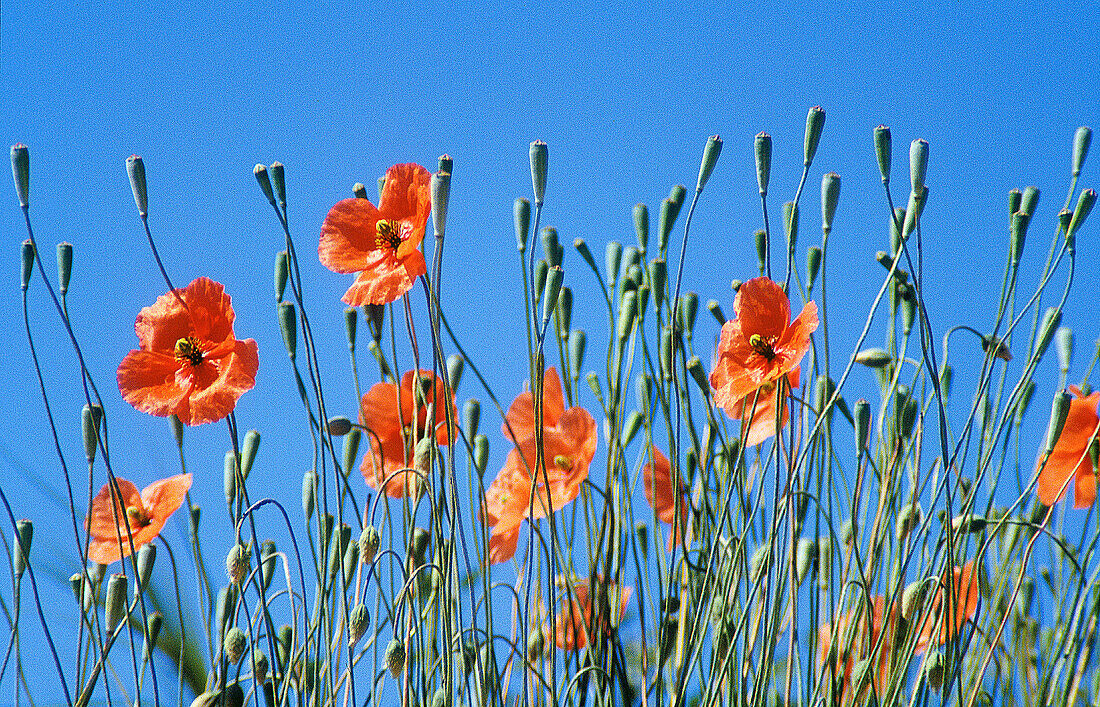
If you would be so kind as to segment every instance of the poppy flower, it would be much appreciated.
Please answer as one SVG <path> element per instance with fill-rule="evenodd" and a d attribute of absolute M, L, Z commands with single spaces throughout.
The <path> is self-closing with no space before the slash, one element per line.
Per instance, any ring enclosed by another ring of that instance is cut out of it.
<path fill-rule="evenodd" d="M 533 395 L 529 392 L 520 393 L 509 408 L 503 430 L 516 446 L 508 454 L 504 467 L 486 490 L 483 523 L 493 528 L 489 541 L 490 564 L 503 562 L 514 556 L 518 540 L 519 529 L 524 518 L 533 519 L 544 517 L 576 498 L 595 453 L 597 438 L 595 419 L 582 407 L 565 408 L 560 379 L 555 369 L 550 367 L 544 377 L 542 408 L 543 422 L 542 436 L 544 468 L 536 471 L 537 441 L 535 433 Z"/>
<path fill-rule="evenodd" d="M 1100 402 L 1100 390 L 1084 397 L 1077 386 L 1070 386 L 1069 390 L 1075 397 L 1071 401 L 1065 424 L 1052 452 L 1044 463 L 1040 460 L 1040 465 L 1037 490 L 1041 503 L 1049 506 L 1059 501 L 1064 495 L 1068 479 L 1074 479 L 1074 507 L 1080 508 L 1092 505 L 1097 498 L 1096 477 L 1096 466 L 1088 449 L 1098 437 L 1097 431 L 1100 420 L 1097 413 L 1097 407 Z"/>
<path fill-rule="evenodd" d="M 92 501 L 91 513 L 87 525 L 90 537 L 88 557 L 91 561 L 106 565 L 130 555 L 130 537 L 136 551 L 156 538 L 167 520 L 183 502 L 192 482 L 192 474 L 186 473 L 154 482 L 139 493 L 134 483 L 116 476 L 117 488 L 113 494 L 111 484 L 105 484 Z"/>
<path fill-rule="evenodd" d="M 233 330 L 234 314 L 229 297 L 221 284 L 201 276 L 184 288 L 160 296 L 154 304 L 141 310 L 134 325 L 141 347 L 126 354 L 117 371 L 118 386 L 123 398 L 140 411 L 159 416 L 175 415 L 186 425 L 197 425 L 222 419 L 232 412 L 240 396 L 255 385 L 255 377 L 258 367 L 257 344 L 253 339 L 237 340 Z"/>
<path fill-rule="evenodd" d="M 437 444 L 446 445 L 450 442 L 446 425 L 447 414 L 445 405 L 450 404 L 453 419 L 458 418 L 452 390 L 449 401 L 445 401 L 444 386 L 430 371 L 408 371 L 402 377 L 400 389 L 395 383 L 376 383 L 361 397 L 359 421 L 369 430 L 370 449 L 364 456 L 360 468 L 368 484 L 377 490 L 385 482 L 385 491 L 390 497 L 401 498 L 407 494 L 418 497 L 425 479 L 412 468 L 417 441 L 434 436 Z M 428 418 L 428 405 L 432 410 L 432 419 Z"/>
<path fill-rule="evenodd" d="M 389 303 L 410 290 L 415 279 L 426 272 L 425 260 L 419 249 L 424 236 L 431 205 L 430 196 L 430 174 L 426 168 L 412 163 L 395 165 L 387 170 L 378 208 L 367 199 L 351 198 L 340 201 L 329 211 L 322 225 L 318 253 L 320 262 L 335 273 L 359 273 L 341 300 L 351 306 Z"/>
<path fill-rule="evenodd" d="M 977 615 L 979 596 L 978 580 L 973 560 L 960 567 L 954 567 L 951 590 L 955 598 L 950 614 L 946 614 L 943 600 L 947 591 L 948 579 L 945 573 L 921 625 L 917 641 L 916 652 L 921 653 L 930 645 L 939 646 L 958 636 L 966 622 Z"/>
<path fill-rule="evenodd" d="M 835 642 L 833 624 L 826 623 L 819 628 L 817 635 L 817 661 L 819 668 L 825 669 L 831 680 L 839 681 L 842 693 L 847 693 L 851 685 L 853 668 L 857 662 L 870 659 L 875 668 L 871 681 L 880 698 L 888 683 L 891 671 L 890 660 L 892 649 L 900 628 L 896 607 L 891 608 L 888 624 L 884 625 L 886 598 L 880 594 L 870 599 L 870 606 L 863 600 L 849 612 L 838 617 L 835 626 Z M 881 636 L 884 629 L 888 631 L 886 636 Z"/>
<path fill-rule="evenodd" d="M 749 394 L 793 371 L 810 348 L 810 334 L 818 327 L 817 307 L 813 301 L 808 302 L 795 320 L 791 321 L 789 300 L 780 285 L 763 276 L 742 283 L 734 301 L 735 319 L 726 322 L 722 327 L 715 366 L 710 377 L 710 384 L 715 389 L 714 400 L 716 405 L 728 409 Z"/>
<path fill-rule="evenodd" d="M 614 582 L 604 583 L 601 579 L 597 579 L 597 588 L 608 593 L 607 606 L 613 619 L 609 621 L 607 615 L 598 616 L 604 610 L 601 602 L 594 606 L 588 580 L 580 580 L 573 585 L 573 596 L 566 595 L 554 618 L 554 629 L 552 633 L 548 624 L 544 625 L 543 630 L 547 639 L 553 636 L 556 645 L 562 650 L 571 651 L 583 648 L 587 645 L 588 637 L 595 625 L 603 626 L 604 635 L 608 635 L 625 617 L 626 607 L 632 595 L 633 588 L 629 586 L 619 588 Z"/>
<path fill-rule="evenodd" d="M 778 393 L 778 382 L 768 382 L 731 404 L 723 407 L 730 419 L 741 420 L 743 427 L 745 418 L 749 418 L 748 427 L 744 444 L 748 447 L 759 445 L 776 434 L 776 413 Z M 780 428 L 785 427 L 789 419 L 789 411 L 787 401 L 788 392 L 799 386 L 800 369 L 797 365 L 787 376 L 788 390 L 784 392 L 781 410 Z"/>
<path fill-rule="evenodd" d="M 677 494 L 679 498 L 679 515 L 681 527 L 671 529 L 668 544 L 669 550 L 682 536 L 682 525 L 686 522 L 687 506 L 684 496 L 684 481 L 677 476 L 675 490 L 671 474 L 671 466 L 667 457 L 657 447 L 651 446 L 652 462 L 643 466 L 643 477 L 646 499 L 655 512 L 658 519 L 663 523 L 673 524 L 677 516 Z"/>

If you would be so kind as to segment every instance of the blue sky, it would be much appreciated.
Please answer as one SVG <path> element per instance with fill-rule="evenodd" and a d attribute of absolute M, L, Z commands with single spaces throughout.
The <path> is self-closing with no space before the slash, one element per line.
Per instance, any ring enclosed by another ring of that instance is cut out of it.
<path fill-rule="evenodd" d="M 30 146 L 32 219 L 52 277 L 52 245 L 64 239 L 75 244 L 71 313 L 110 413 L 116 470 L 141 485 L 175 472 L 174 446 L 164 421 L 139 414 L 122 401 L 113 382 L 116 365 L 135 344 L 133 317 L 165 290 L 145 243 L 125 175 L 125 157 L 138 152 L 148 168 L 151 228 L 177 286 L 204 274 L 224 283 L 235 303 L 238 335 L 259 341 L 261 365 L 257 386 L 238 405 L 238 424 L 265 434 L 254 478 L 293 510 L 310 453 L 272 307 L 271 270 L 282 236 L 250 173 L 256 162 L 286 163 L 291 227 L 301 254 L 312 320 L 320 333 L 332 408 L 355 415 L 339 300 L 351 277 L 329 273 L 312 256 L 324 213 L 359 180 L 369 186 L 393 163 L 415 160 L 433 169 L 440 153 L 455 159 L 443 299 L 475 360 L 491 369 L 497 394 L 508 401 L 526 377 L 511 210 L 513 198 L 530 195 L 528 142 L 549 142 L 550 174 L 544 223 L 557 227 L 566 250 L 566 284 L 595 297 L 595 285 L 569 243 L 583 236 L 599 257 L 608 238 L 634 243 L 630 208 L 646 201 L 654 217 L 673 183 L 693 184 L 706 136 L 720 133 L 726 145 L 695 217 L 685 286 L 731 310 L 730 280 L 756 274 L 752 232 L 761 226 L 751 146 L 754 134 L 766 129 L 775 139 L 770 202 L 773 225 L 798 184 L 806 110 L 816 104 L 827 109 L 826 129 L 803 198 L 799 259 L 819 237 L 819 184 L 822 173 L 836 170 L 844 180 L 830 254 L 852 260 L 831 273 L 831 321 L 840 350 L 849 350 L 882 274 L 872 255 L 886 246 L 886 212 L 870 132 L 880 122 L 893 128 L 895 200 L 905 201 L 908 142 L 920 136 L 931 142 L 925 217 L 926 274 L 937 338 L 953 323 L 985 328 L 992 320 L 1007 238 L 1006 192 L 1032 183 L 1044 190 L 1025 257 L 1033 283 L 1067 191 L 1071 138 L 1079 124 L 1100 128 L 1100 17 L 1076 3 L 718 3 L 704 10 L 681 3 L 530 4 L 521 7 L 460 3 L 296 3 L 8 2 L 0 10 L 0 135 Z M 37 521 L 36 550 L 70 547 L 71 539 L 51 535 L 62 485 L 29 361 L 16 282 L 18 244 L 26 237 L 13 187 L 2 187 L 11 278 L 0 294 L 5 399 L 0 411 L 0 482 L 21 515 Z M 79 470 L 79 387 L 73 358 L 39 281 L 31 286 L 32 319 L 71 465 Z M 1100 332 L 1091 301 L 1100 284 L 1091 222 L 1079 242 L 1077 292 L 1064 321 L 1078 332 L 1077 376 Z M 188 449 L 198 503 L 218 508 L 225 426 L 211 425 L 190 431 Z M 579 307 L 574 319 L 597 341 L 605 323 L 597 309 Z M 1098 185 L 1094 153 L 1080 186 Z M 468 376 L 458 399 L 482 396 Z M 366 382 L 376 375 L 365 351 L 360 361 Z M 498 421 L 486 414 L 482 427 L 491 433 Z"/>

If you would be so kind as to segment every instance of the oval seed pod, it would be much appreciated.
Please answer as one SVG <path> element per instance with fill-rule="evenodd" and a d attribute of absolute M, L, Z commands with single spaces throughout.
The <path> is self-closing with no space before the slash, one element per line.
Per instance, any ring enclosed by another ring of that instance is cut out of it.
<path fill-rule="evenodd" d="M 570 332 L 569 341 L 570 363 L 572 371 L 572 377 L 575 382 L 579 377 L 579 373 L 583 365 L 586 343 L 586 336 L 584 330 L 574 330 Z"/>
<path fill-rule="evenodd" d="M 293 361 L 296 357 L 297 335 L 297 324 L 296 311 L 294 305 L 289 302 L 280 302 L 277 308 L 278 319 L 285 347 L 288 353 L 288 357 Z"/>
<path fill-rule="evenodd" d="M 248 640 L 243 630 L 237 626 L 233 626 L 226 632 L 223 644 L 223 649 L 226 657 L 231 664 L 235 665 L 243 656 L 248 647 Z"/>
<path fill-rule="evenodd" d="M 548 158 L 548 147 L 546 143 L 540 140 L 534 140 L 530 146 L 530 165 L 535 205 L 542 205 L 544 198 L 547 180 Z"/>
<path fill-rule="evenodd" d="M 697 181 L 696 192 L 698 193 L 702 192 L 711 174 L 720 154 L 723 143 L 719 135 L 709 137 L 704 149 Z"/>
<path fill-rule="evenodd" d="M 395 679 L 402 673 L 405 665 L 406 654 L 404 644 L 397 638 L 392 638 L 385 651 L 384 657 L 386 666 L 392 677 Z"/>
<path fill-rule="evenodd" d="M 515 232 L 518 251 L 525 252 L 529 234 L 530 227 L 531 209 L 530 202 L 524 198 L 517 198 L 514 202 L 513 208 Z"/>
<path fill-rule="evenodd" d="M 1054 397 L 1052 403 L 1052 408 L 1046 436 L 1045 455 L 1049 456 L 1061 434 L 1068 416 L 1070 404 L 1072 397 L 1070 394 L 1064 391 L 1060 391 Z"/>
<path fill-rule="evenodd" d="M 804 144 L 804 166 L 808 167 L 811 165 L 817 149 L 824 126 L 826 115 L 824 109 L 819 106 L 810 107 L 807 117 Z"/>
<path fill-rule="evenodd" d="M 633 208 L 633 217 L 635 229 L 639 250 L 643 253 L 647 250 L 649 233 L 649 218 L 647 206 L 643 203 L 638 203 Z"/>
<path fill-rule="evenodd" d="M 467 400 L 463 408 L 463 427 L 467 437 L 472 439 L 478 434 L 478 430 L 480 418 L 480 404 L 478 400 L 472 398 Z"/>
<path fill-rule="evenodd" d="M 1083 163 L 1087 155 L 1091 140 L 1092 132 L 1090 128 L 1086 126 L 1081 126 L 1075 132 L 1073 143 L 1072 158 L 1072 177 L 1078 177 L 1081 171 Z"/>
<path fill-rule="evenodd" d="M 100 422 L 103 416 L 103 408 L 99 405 L 85 405 L 82 410 L 81 418 L 83 439 L 85 448 L 86 458 L 90 466 L 94 462 L 98 445 L 98 435 Z"/>
<path fill-rule="evenodd" d="M 1057 329 L 1055 339 L 1060 371 L 1064 376 L 1068 373 L 1072 359 L 1074 340 L 1073 330 L 1065 326 Z"/>
<path fill-rule="evenodd" d="M 289 265 L 288 252 L 284 250 L 277 253 L 274 268 L 274 288 L 277 304 L 282 302 L 289 274 Z"/>
<path fill-rule="evenodd" d="M 108 582 L 105 603 L 105 624 L 104 629 L 107 634 L 112 634 L 126 616 L 127 612 L 126 606 L 127 600 L 128 578 L 122 574 L 112 574 Z"/>
<path fill-rule="evenodd" d="M 891 167 L 891 157 L 892 141 L 890 128 L 884 125 L 879 125 L 874 129 L 873 133 L 875 152 L 883 183 L 889 183 Z"/>
<path fill-rule="evenodd" d="M 270 586 L 277 564 L 278 557 L 277 546 L 273 540 L 268 539 L 261 544 L 260 561 L 261 578 L 263 587 L 266 591 Z"/>
<path fill-rule="evenodd" d="M 33 537 L 33 523 L 27 519 L 22 519 L 16 522 L 16 530 L 12 548 L 13 558 L 13 571 L 17 580 L 24 574 L 29 558 Z"/>
<path fill-rule="evenodd" d="M 343 442 L 343 470 L 345 476 L 350 475 L 354 467 L 363 433 L 361 429 L 357 427 L 352 427 L 344 437 Z"/>
<path fill-rule="evenodd" d="M 1036 340 L 1033 352 L 1033 356 L 1036 360 L 1041 359 L 1048 347 L 1061 321 L 1062 313 L 1060 308 L 1052 306 L 1045 311 L 1044 316 L 1039 328 L 1039 334 Z"/>
<path fill-rule="evenodd" d="M 767 194 L 770 178 L 770 171 L 772 155 L 772 138 L 767 132 L 761 132 L 756 135 L 754 139 L 754 149 L 756 170 L 758 181 L 759 192 L 762 196 Z"/>
<path fill-rule="evenodd" d="M 303 475 L 302 488 L 302 504 L 304 517 L 307 522 L 312 518 L 316 505 L 316 494 L 318 482 L 318 477 L 315 471 L 309 470 Z"/>

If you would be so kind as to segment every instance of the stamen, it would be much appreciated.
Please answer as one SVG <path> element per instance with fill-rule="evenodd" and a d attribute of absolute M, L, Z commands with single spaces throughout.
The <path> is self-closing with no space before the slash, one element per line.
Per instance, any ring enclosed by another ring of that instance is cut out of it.
<path fill-rule="evenodd" d="M 150 521 L 148 514 L 141 508 L 134 506 L 127 506 L 126 513 L 129 524 L 132 529 L 142 528 L 148 525 Z"/>
<path fill-rule="evenodd" d="M 769 361 L 773 360 L 776 355 L 773 347 L 777 337 L 768 337 L 758 334 L 752 334 L 749 338 L 749 345 L 755 352 L 763 356 Z"/>
<path fill-rule="evenodd" d="M 174 349 L 174 355 L 178 360 L 187 362 L 193 366 L 198 366 L 204 361 L 204 356 L 198 341 L 195 337 L 189 336 L 177 340 Z"/>
<path fill-rule="evenodd" d="M 390 220 L 379 220 L 376 225 L 376 247 L 381 248 L 389 248 L 395 251 L 400 247 L 402 240 L 399 231 L 398 224 Z"/>

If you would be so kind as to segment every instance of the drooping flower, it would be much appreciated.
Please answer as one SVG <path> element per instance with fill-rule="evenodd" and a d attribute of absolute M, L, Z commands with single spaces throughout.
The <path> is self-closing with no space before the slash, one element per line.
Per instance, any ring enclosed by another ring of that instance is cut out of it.
<path fill-rule="evenodd" d="M 550 367 L 544 377 L 542 408 L 543 468 L 536 468 L 537 438 L 535 433 L 533 396 L 529 391 L 519 394 L 509 409 L 503 430 L 516 446 L 509 453 L 504 466 L 486 490 L 482 521 L 493 529 L 489 541 L 489 559 L 492 564 L 506 561 L 515 554 L 520 526 L 524 518 L 533 519 L 545 517 L 576 498 L 595 453 L 597 438 L 595 419 L 582 407 L 565 408 L 560 380 L 555 369 Z"/>
<path fill-rule="evenodd" d="M 187 473 L 156 481 L 139 493 L 134 483 L 116 476 L 117 488 L 113 490 L 110 483 L 104 485 L 93 500 L 88 525 L 90 537 L 88 559 L 101 564 L 108 564 L 131 555 L 130 538 L 136 551 L 157 537 L 167 520 L 183 502 L 192 482 L 192 475 Z"/>
<path fill-rule="evenodd" d="M 656 446 L 651 446 L 652 462 L 643 466 L 643 477 L 646 499 L 661 522 L 674 524 L 678 514 L 680 525 L 671 529 L 668 543 L 669 549 L 684 536 L 682 530 L 686 522 L 688 508 L 684 496 L 685 487 L 682 479 L 677 476 L 675 489 L 671 473 L 671 465 L 669 460 Z"/>
<path fill-rule="evenodd" d="M 609 635 L 625 617 L 626 608 L 634 589 L 630 586 L 619 587 L 613 582 L 604 583 L 601 578 L 597 578 L 597 591 L 604 591 L 605 601 L 595 601 L 588 580 L 581 580 L 574 583 L 572 590 L 574 595 L 566 595 L 555 613 L 553 632 L 548 623 L 542 628 L 547 639 L 552 637 L 558 648 L 568 651 L 584 648 L 588 643 L 588 638 L 597 626 L 601 627 L 605 635 Z"/>
<path fill-rule="evenodd" d="M 1100 401 L 1100 390 L 1085 397 L 1077 386 L 1070 386 L 1069 390 L 1073 394 L 1065 424 L 1052 452 L 1045 462 L 1041 459 L 1037 487 L 1039 498 L 1042 503 L 1049 506 L 1059 501 L 1065 494 L 1065 488 L 1074 488 L 1074 507 L 1080 508 L 1092 505 L 1097 499 L 1096 476 L 1096 466 L 1088 449 L 1099 436 L 1097 431 L 1100 420 L 1096 409 Z M 1073 483 L 1066 485 L 1071 478 Z"/>
<path fill-rule="evenodd" d="M 838 617 L 834 625 L 827 623 L 821 626 L 817 634 L 817 665 L 826 672 L 827 679 L 838 681 L 845 702 L 858 701 L 862 695 L 853 695 L 850 691 L 861 687 L 852 683 L 854 666 L 861 661 L 869 660 L 874 669 L 871 679 L 876 691 L 881 699 L 891 673 L 890 657 L 900 628 L 896 606 L 892 604 L 888 622 L 884 624 L 886 598 L 880 594 L 870 598 L 870 602 L 863 600 L 850 611 Z"/>
<path fill-rule="evenodd" d="M 430 174 L 426 168 L 412 163 L 391 166 L 387 171 L 378 208 L 367 199 L 351 198 L 340 201 L 329 211 L 322 225 L 318 253 L 321 263 L 330 270 L 340 273 L 359 273 L 341 300 L 349 305 L 384 304 L 393 301 L 408 291 L 416 278 L 426 272 L 426 264 L 420 249 L 431 207 L 430 194 Z"/>
<path fill-rule="evenodd" d="M 957 566 L 952 569 L 951 593 L 955 598 L 949 611 L 943 600 L 948 591 L 948 577 L 945 573 L 928 607 L 920 626 L 916 647 L 916 653 L 923 652 L 927 647 L 943 645 L 953 638 L 958 637 L 965 623 L 975 617 L 978 609 L 979 595 L 978 579 L 973 560 L 961 566 Z"/>
<path fill-rule="evenodd" d="M 222 419 L 232 411 L 241 395 L 254 386 L 258 365 L 257 344 L 253 339 L 237 340 L 233 332 L 234 314 L 230 299 L 222 285 L 205 277 L 200 277 L 184 288 L 160 296 L 154 304 L 141 310 L 135 323 L 140 349 L 130 351 L 120 364 L 117 373 L 118 386 L 123 398 L 140 411 L 159 416 L 176 415 L 184 424 L 197 425 Z"/>
<path fill-rule="evenodd" d="M 724 408 L 725 412 L 731 419 L 740 420 L 745 426 L 745 419 L 749 418 L 744 445 L 750 447 L 759 445 L 776 434 L 776 411 L 780 396 L 779 385 L 774 380 L 765 384 Z M 787 376 L 787 390 L 783 391 L 781 409 L 780 429 L 786 426 L 789 419 L 789 412 L 787 398 L 791 390 L 799 386 L 800 369 L 797 365 Z"/>
<path fill-rule="evenodd" d="M 742 283 L 734 300 L 735 319 L 726 322 L 722 327 L 715 366 L 710 377 L 711 386 L 715 389 L 714 400 L 719 407 L 730 408 L 749 394 L 793 371 L 810 348 L 810 336 L 818 325 L 817 307 L 813 301 L 808 302 L 795 320 L 791 321 L 789 300 L 780 285 L 763 276 Z"/>
<path fill-rule="evenodd" d="M 445 445 L 450 442 L 446 425 L 446 405 L 450 405 L 452 419 L 458 418 L 453 392 L 445 402 L 444 384 L 429 371 L 408 371 L 402 377 L 400 386 L 388 382 L 375 384 L 362 397 L 360 407 L 360 422 L 369 430 L 370 450 L 364 455 L 360 468 L 368 484 L 378 490 L 385 482 L 385 491 L 390 497 L 401 498 L 407 494 L 414 498 L 418 496 L 425 481 L 413 467 L 416 445 L 420 440 L 433 437 L 438 444 Z"/>

